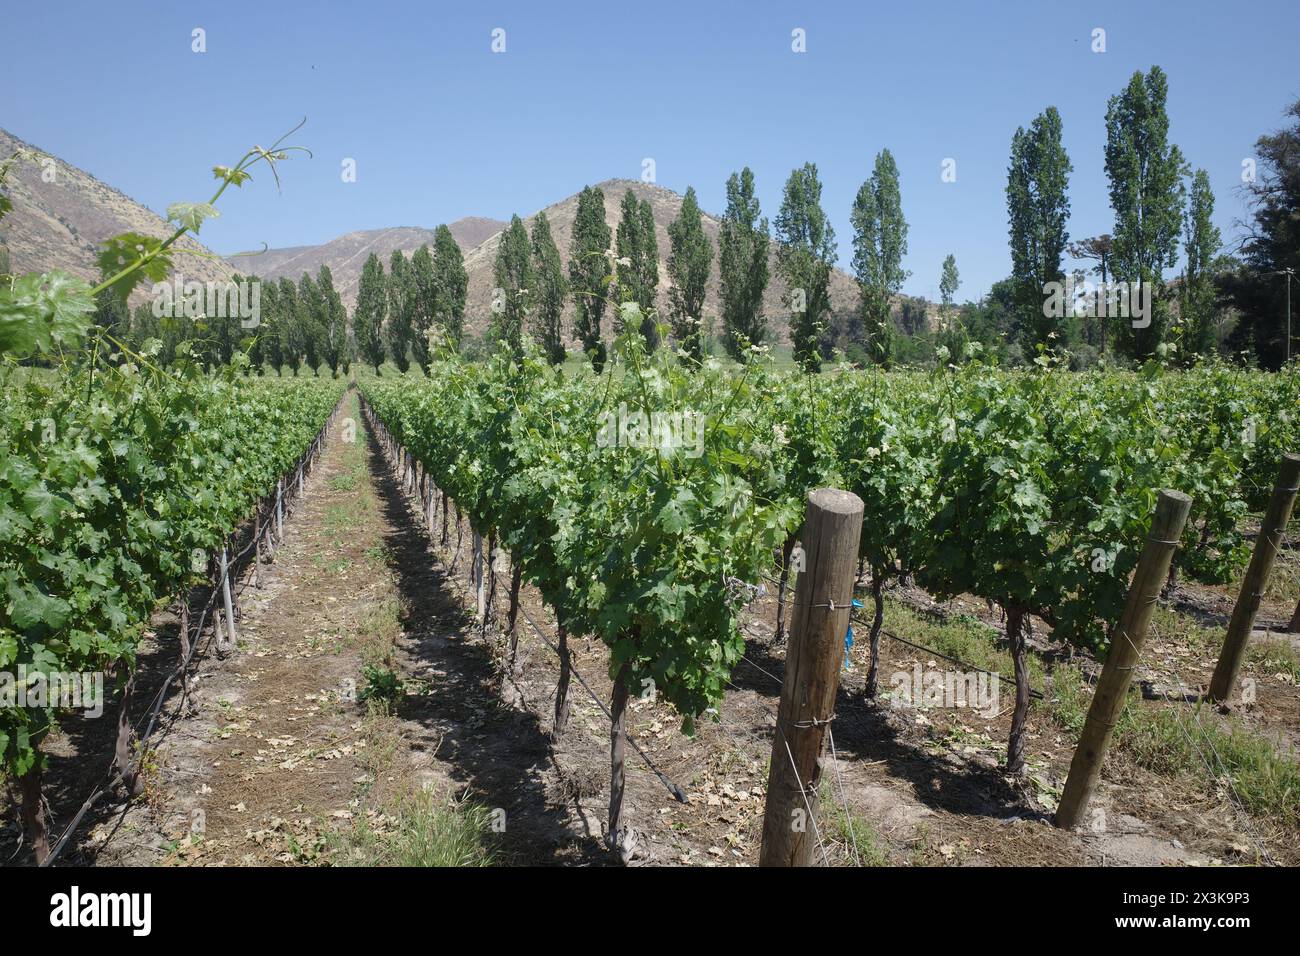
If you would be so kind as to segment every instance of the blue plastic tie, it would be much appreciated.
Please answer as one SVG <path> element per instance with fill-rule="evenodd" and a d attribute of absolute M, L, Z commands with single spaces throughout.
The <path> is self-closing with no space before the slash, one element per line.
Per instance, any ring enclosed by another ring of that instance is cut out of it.
<path fill-rule="evenodd" d="M 850 669 L 850 651 L 854 643 L 854 636 L 851 621 L 846 632 L 844 647 L 844 670 Z M 852 608 L 861 609 L 865 606 L 859 600 L 853 599 L 851 603 Z"/>

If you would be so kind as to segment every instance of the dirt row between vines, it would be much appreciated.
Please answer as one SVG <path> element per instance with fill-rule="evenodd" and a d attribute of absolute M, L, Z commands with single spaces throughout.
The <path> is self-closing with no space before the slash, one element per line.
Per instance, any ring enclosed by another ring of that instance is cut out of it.
<path fill-rule="evenodd" d="M 354 444 L 344 441 L 339 422 L 272 563 L 261 566 L 259 584 L 242 587 L 239 650 L 227 660 L 206 659 L 192 684 L 191 708 L 167 730 L 147 763 L 145 797 L 127 803 L 120 794 L 96 807 L 65 862 L 130 865 L 320 864 L 349 862 L 359 833 L 380 844 L 399 824 L 400 807 L 422 792 L 494 810 L 490 845 L 496 861 L 509 864 L 608 864 L 602 841 L 609 787 L 608 718 L 579 683 L 572 684 L 570 727 L 557 739 L 550 725 L 559 661 L 521 615 L 517 676 L 504 678 L 507 570 L 501 570 L 493 621 L 483 634 L 471 618 L 469 532 L 451 527 L 445 550 L 430 536 L 417 503 L 405 496 L 373 435 L 359 426 Z M 867 703 L 861 697 L 863 655 L 860 644 L 844 677 L 833 724 L 835 757 L 825 763 L 820 862 L 908 865 L 1160 864 L 1230 862 L 1259 835 L 1243 834 L 1221 801 L 1123 763 L 1109 769 L 1100 802 L 1109 817 L 1106 832 L 1074 835 L 1050 827 L 1050 811 L 1069 762 L 1070 742 L 1041 707 L 1031 712 L 1028 781 L 1009 781 L 997 768 L 1009 721 L 1010 693 L 998 713 L 914 711 Z M 629 751 L 625 816 L 637 834 L 636 865 L 732 865 L 757 863 L 769 755 L 783 663 L 783 646 L 771 642 L 775 603 L 769 593 L 747 611 L 748 646 L 716 721 L 704 719 L 690 739 L 665 704 L 633 698 L 628 730 L 661 773 L 684 790 L 689 802 L 675 801 L 659 778 Z M 51 797 L 56 832 L 110 757 L 112 711 L 90 729 L 74 723 L 52 744 Z M 357 699 L 369 663 L 399 672 L 406 691 L 390 713 Z M 604 644 L 572 639 L 575 669 L 602 703 L 610 697 Z M 143 687 L 175 657 L 174 626 L 165 614 L 140 656 Z M 887 640 L 882 645 L 882 674 L 935 664 L 928 656 Z M 522 607 L 548 641 L 554 641 L 555 620 L 531 588 L 523 588 Z M 354 398 L 345 417 L 360 421 Z"/>

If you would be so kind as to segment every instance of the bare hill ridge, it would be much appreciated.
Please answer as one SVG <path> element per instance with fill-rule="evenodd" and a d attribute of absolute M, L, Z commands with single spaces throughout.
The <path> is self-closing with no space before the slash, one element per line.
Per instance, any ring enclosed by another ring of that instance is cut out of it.
<path fill-rule="evenodd" d="M 351 232 L 323 244 L 281 248 L 230 256 L 226 260 L 235 271 L 268 279 L 286 277 L 297 281 L 305 271 L 314 275 L 323 264 L 330 268 L 336 288 L 349 310 L 354 306 L 362 268 L 372 252 L 378 255 L 386 269 L 392 252 L 399 249 L 408 256 L 422 245 L 434 245 L 434 230 L 420 227 L 393 227 L 391 228 Z M 501 221 L 480 217 L 465 217 L 448 225 L 462 252 L 468 252 L 505 226 Z"/>
<path fill-rule="evenodd" d="M 47 153 L 0 128 L 0 160 L 21 149 L 34 155 L 12 167 L 5 188 L 14 208 L 0 221 L 0 239 L 8 247 L 12 271 L 20 273 L 61 269 L 95 283 L 100 278 L 96 260 L 103 240 L 128 231 L 159 237 L 170 235 L 174 228 L 159 215 L 81 169 Z M 229 265 L 201 244 L 186 237 L 174 247 L 175 273 L 201 281 L 228 279 L 233 274 Z M 54 161 L 52 167 L 42 162 L 46 157 Z M 53 174 L 41 175 L 49 168 Z"/>

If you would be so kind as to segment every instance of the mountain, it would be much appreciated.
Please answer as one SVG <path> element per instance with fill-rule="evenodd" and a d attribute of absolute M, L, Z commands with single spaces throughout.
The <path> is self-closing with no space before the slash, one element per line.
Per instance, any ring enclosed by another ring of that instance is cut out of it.
<path fill-rule="evenodd" d="M 172 230 L 160 216 L 84 171 L 52 157 L 53 181 L 46 183 L 40 151 L 0 129 L 0 161 L 20 148 L 39 155 L 13 167 L 6 187 L 15 209 L 0 222 L 0 240 L 8 246 L 12 269 L 17 273 L 61 268 L 93 281 L 99 277 L 95 260 L 101 241 L 128 230 L 164 237 Z M 323 244 L 282 248 L 218 258 L 190 238 L 178 244 L 175 273 L 202 281 L 227 279 L 237 273 L 271 279 L 287 277 L 297 281 L 305 271 L 315 274 L 322 264 L 330 266 L 337 290 L 350 309 L 354 304 L 362 266 L 372 251 L 386 264 L 395 248 L 411 255 L 420 245 L 433 243 L 434 230 L 420 227 L 397 227 L 348 233 Z M 469 331 L 480 335 L 489 323 L 493 281 L 493 265 L 505 221 L 467 216 L 448 226 L 465 255 L 469 284 L 466 324 Z M 615 232 L 622 196 L 629 189 L 652 206 L 659 252 L 659 307 L 667 310 L 669 237 L 666 230 L 681 208 L 682 196 L 668 189 L 636 180 L 612 179 L 597 184 L 605 194 L 606 221 Z M 764 298 L 764 309 L 775 340 L 789 344 L 788 315 L 782 300 L 786 289 L 777 271 L 774 243 L 769 258 L 770 279 Z M 545 208 L 556 243 L 567 262 L 578 197 L 576 193 Z M 715 250 L 704 315 L 720 333 L 719 285 L 717 248 L 719 217 L 705 213 L 702 221 Z M 852 277 L 838 269 L 832 272 L 830 294 L 833 311 L 844 312 L 858 307 L 858 290 Z M 933 328 L 934 306 L 912 299 Z M 566 328 L 571 328 L 572 304 L 566 309 Z M 899 321 L 900 301 L 894 305 L 895 322 Z M 185 249 L 201 252 L 203 256 L 185 254 Z M 530 229 L 534 213 L 525 220 Z M 768 208 L 769 220 L 777 210 Z"/>
<path fill-rule="evenodd" d="M 112 236 L 130 231 L 164 238 L 175 230 L 162 217 L 82 170 L 36 148 L 0 128 L 0 163 L 19 150 L 31 155 L 12 167 L 4 187 L 14 207 L 0 222 L 0 239 L 8 248 L 13 273 L 38 272 L 58 268 L 96 283 L 100 277 L 96 262 L 100 243 Z M 201 281 L 229 279 L 233 272 L 228 265 L 199 243 L 186 237 L 173 247 L 174 274 Z M 137 289 L 136 298 L 142 302 L 148 287 Z M 185 250 L 197 251 L 203 255 L 188 254 Z"/>
<path fill-rule="evenodd" d="M 613 235 L 617 228 L 623 195 L 630 188 L 639 200 L 647 200 L 652 207 L 659 255 L 659 309 L 666 313 L 669 287 L 667 260 L 670 250 L 667 226 L 679 213 L 683 197 L 672 190 L 637 180 L 612 179 L 596 184 L 604 192 L 606 219 Z M 490 237 L 467 255 L 465 264 L 469 277 L 469 292 L 466 326 L 479 333 L 487 325 L 494 285 L 493 265 L 500 239 L 500 234 Z M 774 241 L 769 250 L 769 282 L 763 300 L 769 327 L 779 342 L 789 344 L 789 316 L 782 299 L 787 289 L 777 271 Z M 703 224 L 714 250 L 705 308 L 706 320 L 712 319 L 717 333 L 721 331 L 719 292 L 718 243 L 720 224 L 718 216 L 703 213 Z M 566 264 L 578 200 L 577 193 L 544 209 L 557 245 Z M 831 274 L 830 291 L 832 308 L 836 311 L 846 311 L 857 307 L 858 293 L 855 279 L 837 268 Z M 566 328 L 571 328 L 572 308 L 571 302 L 566 312 Z M 776 209 L 764 210 L 768 219 L 774 217 Z M 534 215 L 524 220 L 530 231 Z"/>
<path fill-rule="evenodd" d="M 422 245 L 434 243 L 434 230 L 417 227 L 394 227 L 348 233 L 323 244 L 282 248 L 230 256 L 225 260 L 233 270 L 242 274 L 255 275 L 267 280 L 288 277 L 296 282 L 305 271 L 315 275 L 323 264 L 330 268 L 336 289 L 350 310 L 354 304 L 363 265 L 372 252 L 378 254 L 386 269 L 393 250 L 401 249 L 408 256 Z M 501 221 L 479 217 L 465 217 L 448 225 L 462 252 L 468 252 L 508 225 Z"/>

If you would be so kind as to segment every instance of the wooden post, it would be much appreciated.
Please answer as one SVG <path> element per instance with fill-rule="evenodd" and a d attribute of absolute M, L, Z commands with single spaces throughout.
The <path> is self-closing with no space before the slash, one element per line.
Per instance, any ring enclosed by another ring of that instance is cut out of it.
<path fill-rule="evenodd" d="M 277 480 L 276 498 L 275 505 L 275 525 L 276 535 L 279 541 L 283 542 L 284 538 L 283 525 L 283 478 Z"/>
<path fill-rule="evenodd" d="M 182 592 L 178 597 L 179 610 L 178 608 L 179 663 L 183 666 L 187 663 L 190 653 L 190 635 L 189 631 L 190 619 L 189 597 L 187 592 Z"/>
<path fill-rule="evenodd" d="M 509 638 L 509 652 L 508 663 L 509 673 L 513 675 L 517 674 L 517 619 L 519 607 L 519 598 L 522 581 L 522 563 L 516 556 L 512 556 L 507 631 Z"/>
<path fill-rule="evenodd" d="M 131 796 L 138 796 L 143 790 L 143 782 L 138 773 L 138 763 L 133 759 L 132 744 L 134 737 L 130 720 L 136 680 L 137 671 L 132 671 L 126 680 L 119 706 L 113 766 L 117 770 L 121 772 L 124 785 Z"/>
<path fill-rule="evenodd" d="M 556 690 L 552 736 L 557 737 L 562 734 L 566 726 L 570 711 L 568 692 L 571 672 L 570 652 L 568 646 L 568 636 L 567 629 L 557 613 L 557 640 L 560 663 L 560 672 Z"/>
<path fill-rule="evenodd" d="M 220 559 L 220 565 L 222 596 L 226 619 L 228 642 L 228 647 L 233 648 L 237 641 L 237 636 L 230 585 L 227 549 L 223 544 Z"/>
<path fill-rule="evenodd" d="M 486 582 L 483 586 L 484 594 L 482 605 L 481 628 L 480 635 L 485 636 L 489 624 L 493 616 L 493 608 L 497 582 L 496 571 L 496 562 L 498 553 L 496 541 L 496 534 L 494 530 L 488 535 L 484 564 L 484 572 Z"/>
<path fill-rule="evenodd" d="M 50 853 L 49 838 L 42 787 L 43 764 L 38 760 L 25 774 L 18 776 L 20 803 L 20 812 L 25 838 L 32 847 L 36 863 L 40 865 L 44 864 Z"/>
<path fill-rule="evenodd" d="M 855 494 L 827 487 L 811 492 L 801 539 L 806 563 L 797 580 L 781 696 L 771 754 L 760 860 L 762 866 L 808 866 L 819 841 L 817 833 L 818 788 L 822 772 L 820 757 L 825 729 L 832 719 L 853 595 L 854 571 L 862 528 L 864 505 Z"/>
<path fill-rule="evenodd" d="M 608 827 L 606 835 L 606 845 L 625 863 L 630 861 L 632 845 L 630 829 L 622 821 L 622 806 L 625 788 L 626 720 L 626 709 L 630 694 L 627 683 L 628 665 L 623 663 L 614 681 L 611 698 L 611 779 Z"/>
<path fill-rule="evenodd" d="M 1074 828 L 1085 819 L 1088 805 L 1097 784 L 1114 728 L 1121 714 L 1160 591 L 1164 583 L 1191 506 L 1191 498 L 1179 492 L 1166 490 L 1160 493 L 1149 534 L 1128 592 L 1122 615 L 1112 635 L 1109 651 L 1097 684 L 1056 815 L 1057 827 Z"/>
<path fill-rule="evenodd" d="M 1291 514 L 1300 482 L 1300 454 L 1285 454 L 1282 459 L 1278 479 L 1263 519 L 1252 557 L 1233 611 L 1220 655 L 1209 688 L 1209 699 L 1216 702 L 1226 701 L 1232 694 L 1264 591 Z"/>
<path fill-rule="evenodd" d="M 254 554 L 252 583 L 255 588 L 261 589 L 260 570 L 262 559 L 262 509 L 260 501 L 255 507 L 254 536 Z"/>
<path fill-rule="evenodd" d="M 1299 600 L 1288 627 L 1289 633 L 1300 633 L 1300 602 Z"/>

